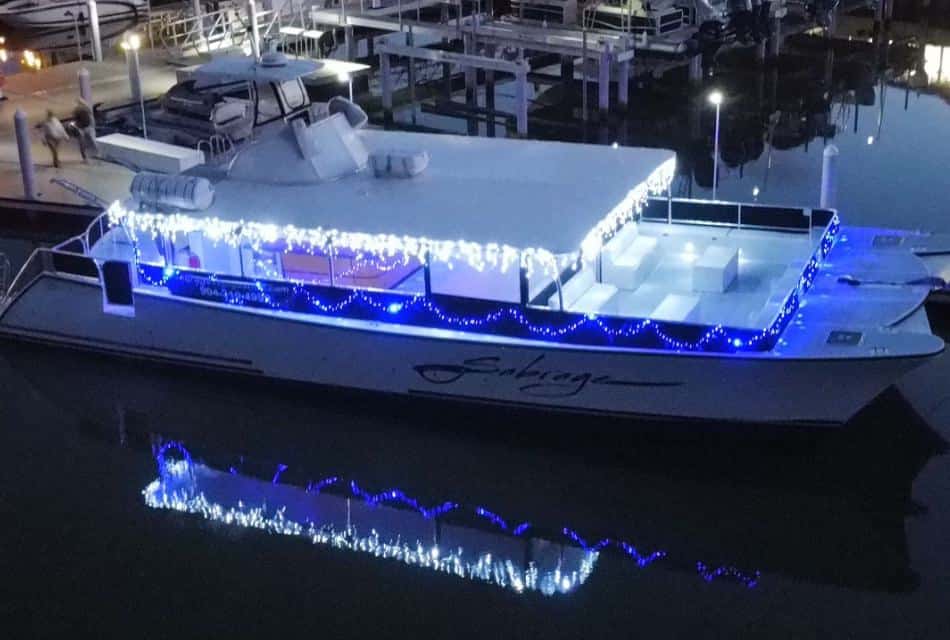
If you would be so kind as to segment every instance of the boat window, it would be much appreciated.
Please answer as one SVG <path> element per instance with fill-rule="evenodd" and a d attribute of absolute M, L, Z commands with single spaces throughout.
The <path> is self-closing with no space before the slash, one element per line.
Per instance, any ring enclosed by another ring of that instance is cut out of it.
<path fill-rule="evenodd" d="M 304 107 L 310 102 L 304 86 L 301 80 L 298 78 L 293 80 L 282 83 L 279 87 L 282 100 L 285 112 L 289 114 Z"/>
<path fill-rule="evenodd" d="M 258 85 L 257 94 L 257 111 L 256 124 L 260 125 L 282 117 L 283 115 L 278 97 L 275 92 L 274 86 L 270 84 L 263 85 Z"/>

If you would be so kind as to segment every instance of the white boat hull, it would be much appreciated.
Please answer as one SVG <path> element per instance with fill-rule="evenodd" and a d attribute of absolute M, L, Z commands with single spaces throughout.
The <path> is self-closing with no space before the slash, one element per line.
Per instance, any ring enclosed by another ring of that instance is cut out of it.
<path fill-rule="evenodd" d="M 77 2 L 39 3 L 35 6 L 21 9 L 13 8 L 0 12 L 0 21 L 11 26 L 34 29 L 43 29 L 59 27 L 73 27 L 75 23 L 73 14 L 81 14 L 80 27 L 88 27 L 88 4 L 84 1 Z M 142 2 L 126 0 L 98 0 L 97 7 L 100 22 L 104 22 L 144 15 L 147 6 Z M 68 10 L 71 15 L 65 15 Z"/>
<path fill-rule="evenodd" d="M 43 275 L 11 301 L 0 317 L 0 332 L 9 335 L 158 360 L 221 369 L 268 377 L 392 394 L 404 394 L 483 403 L 506 404 L 545 410 L 629 416 L 763 423 L 841 425 L 906 372 L 925 362 L 927 358 L 791 359 L 765 355 L 746 357 L 622 351 L 540 343 L 502 344 L 485 337 L 443 332 L 397 332 L 378 323 L 328 323 L 279 314 L 136 291 L 134 319 L 103 313 L 102 291 L 93 279 Z"/>

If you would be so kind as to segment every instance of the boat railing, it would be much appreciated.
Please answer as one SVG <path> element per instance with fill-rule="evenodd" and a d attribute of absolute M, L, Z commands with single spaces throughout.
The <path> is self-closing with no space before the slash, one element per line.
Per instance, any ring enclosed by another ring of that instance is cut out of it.
<path fill-rule="evenodd" d="M 23 265 L 11 283 L 3 299 L 4 303 L 8 302 L 30 286 L 33 282 L 44 274 L 62 274 L 99 279 L 99 270 L 94 260 L 87 256 L 77 253 L 46 248 L 39 248 L 34 251 Z"/>
<path fill-rule="evenodd" d="M 6 291 L 11 269 L 11 263 L 4 253 L 0 253 L 0 293 L 6 292 Z"/>
<path fill-rule="evenodd" d="M 641 219 L 646 221 L 713 226 L 722 226 L 794 233 L 809 233 L 814 229 L 823 229 L 835 214 L 834 210 L 828 209 L 770 205 L 764 204 L 682 198 L 658 198 L 651 198 L 645 203 L 641 212 Z"/>
<path fill-rule="evenodd" d="M 216 133 L 205 139 L 199 140 L 196 146 L 196 150 L 205 152 L 206 163 L 222 163 L 230 159 L 232 155 L 236 155 L 236 147 L 231 137 L 227 133 L 222 134 Z"/>

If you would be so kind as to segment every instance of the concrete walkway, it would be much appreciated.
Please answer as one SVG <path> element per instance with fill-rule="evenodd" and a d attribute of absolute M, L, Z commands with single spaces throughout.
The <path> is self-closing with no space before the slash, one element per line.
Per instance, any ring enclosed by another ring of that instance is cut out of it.
<path fill-rule="evenodd" d="M 126 65 L 124 59 L 112 59 L 99 63 L 84 61 L 50 67 L 34 73 L 21 73 L 7 78 L 4 91 L 8 99 L 0 103 L 0 196 L 23 197 L 23 191 L 14 128 L 14 112 L 19 108 L 27 114 L 30 125 L 33 158 L 36 168 L 38 200 L 75 204 L 81 202 L 75 195 L 49 182 L 52 177 L 62 177 L 82 185 L 109 202 L 126 195 L 132 173 L 124 167 L 96 160 L 83 163 L 80 158 L 77 141 L 67 140 L 60 148 L 61 170 L 53 169 L 50 151 L 41 141 L 41 131 L 34 126 L 44 121 L 47 108 L 52 110 L 61 119 L 70 118 L 78 95 L 78 70 L 84 66 L 90 73 L 93 102 L 108 106 L 127 104 L 132 100 Z M 141 73 L 143 92 L 146 98 L 158 97 L 176 82 L 175 68 L 144 54 L 141 59 Z"/>

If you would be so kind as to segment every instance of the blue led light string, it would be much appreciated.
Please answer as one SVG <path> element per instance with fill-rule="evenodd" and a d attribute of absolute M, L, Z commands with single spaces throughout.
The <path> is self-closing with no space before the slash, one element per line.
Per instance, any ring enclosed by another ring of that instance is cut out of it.
<path fill-rule="evenodd" d="M 475 514 L 490 521 L 492 523 L 505 531 L 509 531 L 508 523 L 500 516 L 480 506 L 475 508 Z M 513 536 L 519 536 L 532 526 L 527 522 L 523 522 L 510 530 Z"/>
<path fill-rule="evenodd" d="M 339 477 L 335 476 L 330 476 L 316 483 L 309 482 L 305 490 L 308 493 L 312 493 L 319 494 L 322 490 L 339 482 Z"/>
<path fill-rule="evenodd" d="M 836 215 L 828 225 L 815 252 L 803 270 L 798 286 L 788 295 L 779 313 L 769 327 L 759 331 L 724 327 L 720 325 L 700 327 L 701 334 L 694 340 L 678 337 L 666 329 L 677 325 L 645 319 L 627 320 L 617 327 L 595 314 L 582 315 L 559 313 L 559 317 L 574 317 L 569 323 L 558 326 L 533 322 L 521 308 L 516 306 L 503 306 L 478 315 L 461 315 L 446 310 L 433 300 L 423 295 L 405 296 L 398 294 L 353 290 L 341 299 L 331 302 L 321 299 L 299 282 L 280 283 L 222 279 L 213 274 L 204 274 L 176 268 L 139 264 L 138 271 L 143 281 L 152 286 L 181 290 L 179 286 L 194 285 L 193 278 L 202 278 L 221 287 L 218 294 L 226 303 L 238 306 L 264 306 L 277 311 L 297 311 L 296 300 L 302 300 L 308 312 L 351 317 L 361 309 L 378 314 L 377 320 L 397 319 L 407 324 L 419 324 L 417 316 L 422 315 L 444 328 L 484 332 L 502 323 L 511 323 L 527 332 L 528 336 L 546 340 L 571 339 L 583 344 L 592 342 L 582 340 L 587 332 L 595 330 L 600 339 L 612 344 L 617 340 L 631 342 L 630 346 L 651 348 L 650 337 L 662 348 L 678 351 L 710 351 L 719 352 L 760 351 L 770 349 L 799 308 L 801 297 L 813 284 L 822 262 L 834 245 L 841 226 Z M 276 301 L 269 289 L 284 289 L 288 302 Z M 242 295 L 232 287 L 253 287 L 254 295 L 249 297 L 247 291 Z M 151 275 L 158 270 L 162 273 L 158 279 Z"/>
<path fill-rule="evenodd" d="M 658 550 L 645 555 L 640 553 L 633 545 L 621 540 L 614 540 L 610 538 L 604 538 L 591 545 L 575 531 L 566 527 L 563 530 L 563 534 L 569 538 L 586 551 L 591 551 L 598 552 L 607 547 L 612 546 L 617 548 L 636 561 L 638 567 L 642 568 L 648 566 L 658 560 L 667 556 L 666 551 Z"/>
<path fill-rule="evenodd" d="M 428 508 L 421 506 L 417 500 L 408 496 L 400 490 L 392 489 L 375 494 L 370 494 L 361 489 L 354 479 L 350 484 L 353 494 L 364 499 L 366 503 L 375 506 L 387 502 L 397 502 L 410 507 L 418 512 L 426 519 L 430 519 L 454 510 L 458 508 L 458 504 L 450 501 Z"/>
<path fill-rule="evenodd" d="M 761 574 L 758 570 L 751 572 L 745 572 L 732 566 L 720 566 L 714 569 L 710 568 L 702 562 L 697 562 L 696 566 L 697 572 L 704 581 L 709 582 L 722 578 L 731 579 L 741 583 L 748 588 L 754 588 L 758 583 Z"/>

